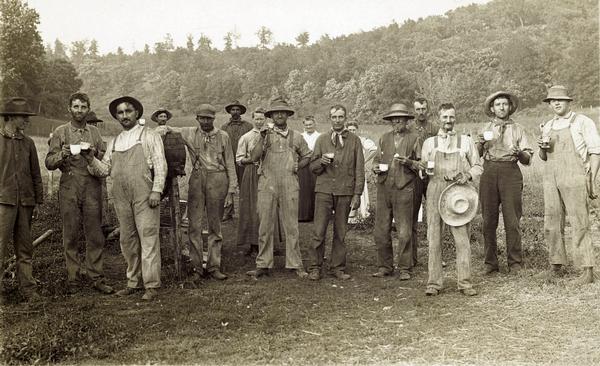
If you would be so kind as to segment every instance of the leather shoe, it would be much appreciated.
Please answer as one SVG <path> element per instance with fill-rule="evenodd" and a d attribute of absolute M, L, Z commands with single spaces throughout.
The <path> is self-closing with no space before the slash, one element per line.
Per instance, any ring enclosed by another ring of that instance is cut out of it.
<path fill-rule="evenodd" d="M 509 269 L 510 273 L 517 274 L 522 271 L 523 268 L 521 264 L 519 263 L 513 263 L 513 264 L 509 266 Z"/>
<path fill-rule="evenodd" d="M 210 272 L 209 271 L 209 275 L 214 279 L 219 280 L 224 280 L 228 278 L 228 276 L 224 274 L 219 270 L 218 269 Z"/>
<path fill-rule="evenodd" d="M 489 264 L 485 264 L 483 274 L 486 275 L 491 275 L 495 273 L 499 272 L 499 270 L 498 268 L 493 266 Z"/>
<path fill-rule="evenodd" d="M 477 295 L 477 291 L 473 288 L 465 288 L 460 290 L 461 293 L 467 296 L 473 296 Z"/>
<path fill-rule="evenodd" d="M 308 277 L 308 273 L 303 269 L 299 268 L 301 269 L 295 269 L 294 271 L 299 278 L 303 279 Z"/>
<path fill-rule="evenodd" d="M 149 288 L 148 290 L 147 288 L 142 298 L 142 300 L 149 301 L 153 300 L 158 294 L 157 290 L 153 288 Z"/>
<path fill-rule="evenodd" d="M 378 271 L 372 274 L 373 277 L 384 278 L 382 277 L 390 276 L 392 273 L 393 272 L 380 268 Z"/>
<path fill-rule="evenodd" d="M 316 281 L 320 279 L 321 278 L 319 270 L 311 270 L 309 273 L 308 278 L 311 280 Z"/>
<path fill-rule="evenodd" d="M 252 277 L 256 279 L 263 276 L 268 276 L 269 274 L 270 273 L 268 268 L 258 268 L 255 270 L 253 270 L 246 272 L 247 275 Z"/>
<path fill-rule="evenodd" d="M 427 287 L 425 291 L 426 296 L 435 296 L 439 295 L 440 292 L 441 291 L 433 287 Z"/>
<path fill-rule="evenodd" d="M 399 280 L 403 281 L 412 279 L 411 278 L 411 274 L 408 272 L 400 272 L 398 276 Z"/>
<path fill-rule="evenodd" d="M 351 279 L 351 275 L 348 274 L 341 270 L 336 270 L 338 271 L 334 271 L 333 276 L 340 280 L 347 280 Z"/>
<path fill-rule="evenodd" d="M 131 295 L 136 293 L 142 290 L 141 288 L 133 288 L 127 287 L 125 288 L 120 290 L 115 293 L 115 296 L 122 297 Z"/>
<path fill-rule="evenodd" d="M 102 293 L 106 294 L 110 294 L 114 293 L 114 289 L 110 286 L 105 284 L 103 280 L 98 280 L 93 282 L 93 288 L 97 290 Z"/>

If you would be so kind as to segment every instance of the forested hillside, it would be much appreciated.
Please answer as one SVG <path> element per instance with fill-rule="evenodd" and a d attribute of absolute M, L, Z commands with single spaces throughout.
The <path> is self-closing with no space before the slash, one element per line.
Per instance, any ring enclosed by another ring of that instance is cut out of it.
<path fill-rule="evenodd" d="M 183 114 L 191 112 L 199 103 L 207 101 L 220 107 L 233 99 L 239 99 L 253 106 L 266 103 L 273 95 L 285 94 L 301 114 L 313 114 L 334 102 L 342 102 L 349 106 L 354 117 L 366 122 L 376 122 L 385 108 L 398 99 L 411 99 L 416 95 L 428 97 L 435 105 L 442 101 L 454 101 L 463 117 L 471 120 L 483 117 L 481 102 L 486 95 L 497 89 L 511 90 L 520 96 L 525 107 L 537 105 L 545 95 L 547 85 L 564 84 L 569 86 L 577 103 L 581 105 L 598 105 L 599 96 L 598 2 L 594 0 L 495 0 L 487 4 L 461 7 L 445 14 L 383 27 L 371 31 L 331 39 L 326 36 L 309 45 L 310 33 L 297 36 L 298 44 L 269 45 L 269 37 L 265 37 L 254 48 L 234 48 L 230 37 L 225 51 L 211 48 L 211 40 L 203 36 L 195 40 L 191 35 L 186 46 L 177 47 L 167 34 L 165 40 L 132 55 L 119 53 L 99 56 L 96 51 L 98 44 L 82 42 L 73 45 L 70 57 L 84 83 L 82 89 L 90 94 L 95 105 L 104 106 L 116 96 L 126 94 L 139 97 L 149 109 L 164 106 Z"/>

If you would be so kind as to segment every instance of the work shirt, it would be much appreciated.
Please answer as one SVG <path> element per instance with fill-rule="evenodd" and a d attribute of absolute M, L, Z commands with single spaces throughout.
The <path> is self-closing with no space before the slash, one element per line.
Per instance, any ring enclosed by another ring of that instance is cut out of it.
<path fill-rule="evenodd" d="M 209 172 L 213 171 L 226 171 L 229 179 L 229 193 L 235 192 L 237 187 L 237 178 L 235 168 L 233 149 L 230 137 L 226 132 L 215 127 L 209 132 L 205 132 L 199 127 L 186 127 L 173 130 L 180 132 L 184 140 L 189 144 L 194 147 L 194 151 L 191 156 L 194 169 L 204 170 Z"/>
<path fill-rule="evenodd" d="M 360 138 L 354 134 L 346 130 L 342 134 L 343 146 L 339 143 L 334 144 L 331 138 L 330 134 L 322 134 L 316 141 L 313 153 L 311 159 L 310 168 L 313 173 L 317 175 L 315 188 L 315 192 L 337 195 L 361 195 L 364 188 L 365 177 L 363 148 Z M 326 153 L 334 153 L 333 163 L 327 165 L 321 165 L 321 156 Z"/>
<path fill-rule="evenodd" d="M 241 119 L 237 120 L 230 119 L 230 121 L 221 126 L 221 130 L 227 133 L 229 137 L 231 147 L 234 155 L 236 154 L 239 140 L 242 136 L 248 132 L 253 129 L 253 125 L 246 121 Z"/>
<path fill-rule="evenodd" d="M 235 158 L 237 164 L 241 161 L 244 157 L 250 158 L 250 154 L 260 139 L 260 132 L 257 128 L 253 128 L 253 129 L 245 134 L 239 139 L 238 146 Z"/>
<path fill-rule="evenodd" d="M 572 111 L 562 117 L 556 116 L 542 126 L 542 135 L 550 135 L 550 129 L 559 130 L 569 127 L 570 123 L 570 131 L 576 151 L 580 156 L 584 163 L 588 163 L 588 154 L 600 154 L 600 137 L 598 133 L 597 128 L 593 120 L 582 114 L 576 114 Z M 572 122 L 570 122 L 574 115 L 576 115 Z"/>
<path fill-rule="evenodd" d="M 461 145 L 459 150 L 458 145 L 458 133 L 445 133 L 441 128 L 436 136 L 428 138 L 423 144 L 421 156 L 424 161 L 435 161 L 435 152 L 438 151 L 444 153 L 451 153 L 459 151 L 464 164 L 468 165 L 469 168 L 467 169 L 473 180 L 477 179 L 481 176 L 483 169 L 480 157 L 473 141 L 469 136 L 461 135 Z M 438 145 L 436 149 L 435 145 L 435 141 L 437 137 Z"/>
<path fill-rule="evenodd" d="M 34 141 L 29 137 L 19 132 L 11 135 L 0 129 L 0 204 L 16 205 L 18 202 L 23 206 L 33 206 L 43 203 L 43 186 L 37 153 Z"/>
<path fill-rule="evenodd" d="M 68 174 L 75 170 L 79 174 L 88 175 L 87 166 L 87 162 L 81 154 L 75 155 L 68 155 L 63 152 L 63 146 L 69 147 L 72 144 L 79 144 L 82 142 L 88 142 L 96 151 L 95 157 L 99 158 L 102 157 L 104 146 L 102 138 L 97 127 L 87 124 L 82 128 L 74 127 L 71 121 L 69 123 L 59 126 L 55 129 L 49 141 L 49 150 L 45 160 L 45 165 L 48 170 L 60 169 L 63 174 Z"/>
<path fill-rule="evenodd" d="M 511 147 L 513 146 L 518 148 L 522 151 L 532 155 L 533 151 L 527 137 L 524 129 L 520 124 L 516 123 L 511 119 L 504 121 L 495 118 L 488 123 L 480 133 L 487 131 L 493 131 L 493 139 L 484 145 L 483 159 L 487 161 L 497 161 L 516 162 L 518 157 L 510 153 Z"/>
<path fill-rule="evenodd" d="M 100 177 L 105 177 L 110 175 L 112 161 L 111 159 L 113 150 L 119 152 L 127 151 L 137 144 L 141 142 L 144 155 L 148 168 L 154 172 L 152 191 L 162 193 L 166 181 L 167 171 L 167 166 L 162 139 L 160 135 L 153 130 L 137 124 L 129 130 L 124 130 L 112 140 L 108 143 L 106 152 L 101 161 L 95 158 L 88 167 L 91 174 Z"/>
<path fill-rule="evenodd" d="M 414 161 L 420 160 L 422 142 L 418 134 L 412 132 L 409 130 L 402 132 L 390 131 L 384 134 L 380 137 L 378 149 L 373 160 L 373 164 L 378 164 L 382 163 L 390 165 L 388 172 L 381 172 L 377 177 L 377 182 L 393 188 L 402 189 L 414 180 L 417 176 L 418 166 L 413 162 L 411 166 L 403 165 L 393 159 L 395 154 L 402 156 Z"/>
<path fill-rule="evenodd" d="M 306 141 L 308 146 L 311 151 L 314 151 L 316 142 L 318 137 L 322 134 L 320 133 L 316 131 L 315 130 L 312 134 L 306 133 L 308 132 L 303 132 L 302 135 L 305 140 Z"/>
<path fill-rule="evenodd" d="M 418 134 L 422 144 L 427 138 L 437 135 L 439 128 L 436 124 L 429 122 L 431 121 L 426 121 L 422 125 L 417 119 L 413 119 L 411 123 L 409 123 L 408 127 L 410 131 Z"/>

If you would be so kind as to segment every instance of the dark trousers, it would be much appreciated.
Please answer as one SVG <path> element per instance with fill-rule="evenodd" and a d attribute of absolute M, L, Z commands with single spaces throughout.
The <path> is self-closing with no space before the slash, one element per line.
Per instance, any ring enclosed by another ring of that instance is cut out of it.
<path fill-rule="evenodd" d="M 520 170 L 516 162 L 500 162 L 484 161 L 484 171 L 481 177 L 480 187 L 479 191 L 483 220 L 485 264 L 498 268 L 496 231 L 499 221 L 499 206 L 502 205 L 502 213 L 506 235 L 507 261 L 508 265 L 522 262 L 522 250 L 520 226 L 520 221 L 522 214 L 522 198 L 523 178 Z"/>
<path fill-rule="evenodd" d="M 392 219 L 395 220 L 398 238 L 398 243 L 396 247 L 397 263 L 399 271 L 404 272 L 411 270 L 413 262 L 412 235 L 413 228 L 414 183 L 414 181 L 402 189 L 387 187 L 382 184 L 378 184 L 377 191 L 376 213 L 374 235 L 378 253 L 378 267 L 392 273 L 394 266 L 394 249 L 392 243 L 391 231 Z"/>
<path fill-rule="evenodd" d="M 314 219 L 313 223 L 314 231 L 312 243 L 308 250 L 310 263 L 309 270 L 318 270 L 322 267 L 324 258 L 326 233 L 329 222 L 333 216 L 333 236 L 330 269 L 334 271 L 341 270 L 345 270 L 347 249 L 346 251 L 345 239 L 347 228 L 347 224 L 352 196 L 348 195 L 336 196 L 332 194 L 317 192 L 315 196 L 315 204 Z"/>

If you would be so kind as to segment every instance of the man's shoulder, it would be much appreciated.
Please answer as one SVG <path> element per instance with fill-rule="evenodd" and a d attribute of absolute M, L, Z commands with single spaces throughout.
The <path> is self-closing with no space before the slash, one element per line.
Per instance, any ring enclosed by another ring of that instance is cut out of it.
<path fill-rule="evenodd" d="M 594 120 L 586 115 L 581 113 L 577 113 L 573 112 L 576 114 L 576 120 L 581 122 L 582 123 L 590 123 L 595 124 Z"/>
<path fill-rule="evenodd" d="M 56 127 L 53 132 L 53 135 L 57 135 L 64 136 L 65 131 L 70 127 L 71 123 L 69 122 L 67 122 Z"/>

